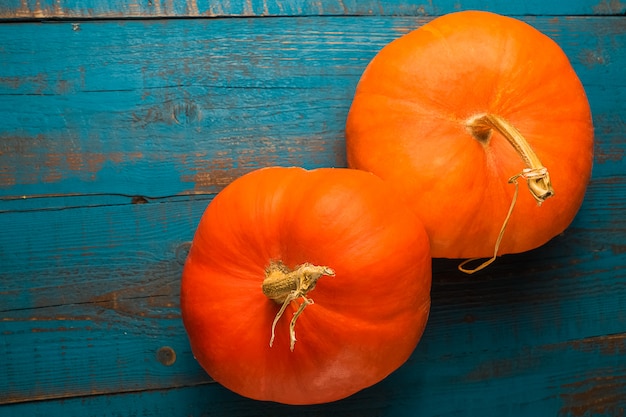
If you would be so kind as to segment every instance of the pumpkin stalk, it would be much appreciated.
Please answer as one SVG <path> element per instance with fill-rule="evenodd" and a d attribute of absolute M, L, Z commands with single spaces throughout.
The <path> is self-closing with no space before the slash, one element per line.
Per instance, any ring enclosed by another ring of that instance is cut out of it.
<path fill-rule="evenodd" d="M 494 253 L 492 257 L 475 268 L 471 269 L 464 268 L 466 264 L 478 258 L 473 258 L 463 262 L 457 267 L 460 271 L 471 274 L 483 269 L 495 261 L 505 230 L 517 200 L 519 186 L 517 181 L 519 177 L 526 180 L 529 191 L 539 205 L 554 194 L 548 171 L 543 165 L 534 151 L 520 132 L 507 121 L 499 116 L 491 114 L 484 114 L 470 120 L 467 126 L 474 138 L 483 143 L 488 141 L 494 129 L 500 133 L 510 143 L 520 156 L 526 166 L 521 172 L 509 178 L 508 182 L 514 184 L 515 189 L 509 209 L 498 236 L 495 245 Z"/>
<path fill-rule="evenodd" d="M 526 178 L 529 190 L 539 205 L 554 194 L 548 172 L 532 148 L 520 132 L 506 120 L 499 116 L 491 114 L 485 114 L 474 118 L 469 121 L 468 127 L 473 136 L 478 140 L 485 143 L 489 138 L 493 130 L 495 130 L 505 137 L 517 152 L 525 164 L 527 169 L 522 172 L 526 175 L 517 175 Z M 509 182 L 513 182 L 510 178 Z"/>
<path fill-rule="evenodd" d="M 308 305 L 313 304 L 313 300 L 306 297 L 307 293 L 314 289 L 319 279 L 324 275 L 335 276 L 334 270 L 326 266 L 318 266 L 307 263 L 300 265 L 296 269 L 291 270 L 281 262 L 272 262 L 265 272 L 265 278 L 262 284 L 262 291 L 268 298 L 274 301 L 281 306 L 274 319 L 271 329 L 270 347 L 272 347 L 275 337 L 275 327 L 289 304 L 299 298 L 302 298 L 302 302 L 293 316 L 289 326 L 290 338 L 290 351 L 294 350 L 296 340 L 295 333 L 295 329 L 296 321 Z"/>

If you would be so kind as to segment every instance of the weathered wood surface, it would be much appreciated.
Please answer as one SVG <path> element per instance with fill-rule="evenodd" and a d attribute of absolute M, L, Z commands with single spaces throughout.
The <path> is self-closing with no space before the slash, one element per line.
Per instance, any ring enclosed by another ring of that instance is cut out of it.
<path fill-rule="evenodd" d="M 345 416 L 460 415 L 497 416 L 542 415 L 577 416 L 626 416 L 626 167 L 623 157 L 626 146 L 626 23 L 621 2 L 491 2 L 475 2 L 471 8 L 502 8 L 510 14 L 539 14 L 522 18 L 553 37 L 565 49 L 587 90 L 596 124 L 596 155 L 593 177 L 585 203 L 571 228 L 544 247 L 522 255 L 504 257 L 486 272 L 470 277 L 457 273 L 454 261 L 435 261 L 433 307 L 426 334 L 409 362 L 383 382 L 336 404 L 294 408 L 245 400 L 211 382 L 195 362 L 188 347 L 178 308 L 179 280 L 186 249 L 200 215 L 214 194 L 239 174 L 265 165 L 344 166 L 343 127 L 353 90 L 367 62 L 385 43 L 431 19 L 398 2 L 343 2 L 346 10 L 334 12 L 335 3 L 330 2 L 286 2 L 278 15 L 312 15 L 307 17 L 204 19 L 19 22 L 0 24 L 0 364 L 0 416 L 57 416 L 172 416 L 341 415 Z M 104 17 L 154 15 L 147 8 L 159 6 L 163 16 L 185 15 L 191 3 L 199 14 L 238 14 L 263 14 L 258 7 L 277 8 L 280 2 L 143 3 L 135 8 L 121 2 L 40 1 L 0 4 L 2 17 L 30 17 L 17 12 L 45 9 L 46 16 Z M 428 13 L 469 6 L 469 2 L 428 2 Z M 595 13 L 615 16 L 581 16 Z"/>
<path fill-rule="evenodd" d="M 271 164 L 344 165 L 343 129 L 354 88 L 366 64 L 384 44 L 429 20 L 425 18 L 336 17 L 306 18 L 242 19 L 33 23 L 0 25 L 0 39 L 12 40 L 3 44 L 0 83 L 2 126 L 0 133 L 0 194 L 13 196 L 100 193 L 158 197 L 203 192 L 214 192 L 237 176 L 253 168 Z M 599 134 L 595 178 L 620 174 L 623 151 L 623 110 L 626 19 L 622 17 L 600 18 L 552 18 L 530 17 L 525 19 L 558 40 L 572 60 L 587 89 Z M 31 204 L 24 200 L 12 203 L 13 207 Z M 41 208 L 41 199 L 34 206 Z"/>
<path fill-rule="evenodd" d="M 317 16 L 321 15 L 370 16 L 411 16 L 438 15 L 460 10 L 479 9 L 505 14 L 528 15 L 622 15 L 626 10 L 626 4 L 617 0 L 595 0 L 557 1 L 529 0 L 520 1 L 492 0 L 488 1 L 480 0 L 399 1 L 379 0 L 294 0 L 290 1 L 270 0 L 248 0 L 242 1 L 220 0 L 165 0 L 130 1 L 116 0 L 4 0 L 0 5 L 0 19 L 85 18 L 121 18 L 192 17 L 247 16 Z"/>

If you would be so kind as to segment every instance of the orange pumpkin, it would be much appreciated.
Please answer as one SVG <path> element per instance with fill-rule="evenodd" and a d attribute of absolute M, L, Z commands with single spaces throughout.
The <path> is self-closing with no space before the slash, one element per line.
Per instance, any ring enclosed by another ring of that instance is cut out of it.
<path fill-rule="evenodd" d="M 250 398 L 292 404 L 322 403 L 340 399 L 378 382 L 406 361 L 423 333 L 429 311 L 431 272 L 428 238 L 418 218 L 381 179 L 363 171 L 327 168 L 308 171 L 300 168 L 276 168 L 259 169 L 234 181 L 217 195 L 207 208 L 200 221 L 183 272 L 181 299 L 182 315 L 194 355 L 211 377 L 231 390 Z"/>
<path fill-rule="evenodd" d="M 347 156 L 349 167 L 370 171 L 388 181 L 404 194 L 423 221 L 430 238 L 432 257 L 460 258 L 485 257 L 526 251 L 540 246 L 562 231 L 570 224 L 581 204 L 591 173 L 593 154 L 593 128 L 589 105 L 582 85 L 564 53 L 554 41 L 529 25 L 516 19 L 486 12 L 468 11 L 442 16 L 388 44 L 370 62 L 358 84 L 346 125 Z M 517 192 L 519 182 L 525 180 L 531 192 Z"/>

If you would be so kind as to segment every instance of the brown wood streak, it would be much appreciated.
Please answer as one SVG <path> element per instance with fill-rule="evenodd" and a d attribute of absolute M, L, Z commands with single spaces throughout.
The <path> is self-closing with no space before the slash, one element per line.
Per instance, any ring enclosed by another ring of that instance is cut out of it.
<path fill-rule="evenodd" d="M 22 320 L 35 321 L 69 320 L 76 321 L 87 320 L 91 321 L 112 320 L 110 315 L 101 316 L 101 313 L 108 310 L 118 316 L 136 318 L 175 319 L 180 317 L 179 306 L 179 292 L 180 278 L 186 253 L 177 254 L 175 259 L 157 262 L 138 274 L 131 271 L 110 270 L 103 272 L 94 273 L 93 277 L 102 275 L 102 279 L 96 279 L 87 286 L 88 294 L 83 290 L 77 292 L 75 282 L 62 286 L 35 288 L 31 290 L 32 305 L 25 312 L 28 316 L 15 315 L 11 318 L 4 318 L 5 321 Z M 108 291 L 102 291 L 113 286 L 118 288 Z M 118 277 L 113 281 L 107 276 Z M 62 275 L 63 271 L 56 271 Z M 3 296 L 9 296 L 8 292 Z"/>
<path fill-rule="evenodd" d="M 622 417 L 626 415 L 626 375 L 617 376 L 611 375 L 605 376 L 595 376 L 567 384 L 562 387 L 568 392 L 560 395 L 565 405 L 560 410 L 559 415 L 568 416 L 579 417 L 595 415 L 602 415 L 616 417 Z"/>
<path fill-rule="evenodd" d="M 626 355 L 626 333 L 621 334 L 617 334 L 593 337 L 567 342 L 567 344 L 576 350 L 588 352 L 597 350 L 601 353 L 607 355 Z"/>
<path fill-rule="evenodd" d="M 117 164 L 127 161 L 135 161 L 143 158 L 142 152 L 132 152 L 128 153 L 118 152 L 88 152 L 72 148 L 71 143 L 42 135 L 38 135 L 34 137 L 20 136 L 4 136 L 0 145 L 0 162 L 6 158 L 5 168 L 0 173 L 0 187 L 12 186 L 18 183 L 48 183 L 57 182 L 70 175 L 77 175 L 86 180 L 91 180 L 102 168 L 107 161 Z M 28 173 L 28 177 L 17 171 L 17 167 L 30 165 L 33 160 L 38 160 L 38 164 Z"/>
<path fill-rule="evenodd" d="M 602 370 L 592 370 L 588 377 L 584 376 L 574 382 L 564 383 L 560 388 L 560 397 L 563 403 L 558 415 L 578 417 L 596 415 L 626 416 L 626 375 L 603 375 L 599 374 Z M 541 367 L 541 354 L 547 352 L 570 350 L 620 357 L 626 356 L 626 333 L 616 334 L 592 337 L 546 345 L 541 347 L 524 350 L 521 356 L 514 358 L 495 359 L 483 363 L 473 371 L 467 375 L 468 380 L 475 381 L 509 377 L 524 370 Z"/>
<path fill-rule="evenodd" d="M 105 309 L 113 310 L 118 314 L 126 316 L 157 318 L 176 318 L 180 316 L 178 309 L 179 300 L 179 287 L 181 266 L 178 262 L 164 261 L 157 263 L 145 274 L 145 278 L 137 281 L 118 289 L 94 296 L 88 302 Z"/>
<path fill-rule="evenodd" d="M 591 376 L 561 386 L 562 393 L 560 396 L 564 404 L 560 411 L 560 415 L 579 417 L 593 415 L 608 415 L 617 417 L 626 415 L 626 375 L 599 375 L 595 373 Z M 569 345 L 572 349 L 584 352 L 591 352 L 598 351 L 604 355 L 626 356 L 626 333 L 609 335 L 593 337 L 567 342 L 559 345 Z"/>
<path fill-rule="evenodd" d="M 91 17 L 95 10 L 74 10 L 70 8 L 63 8 L 63 1 L 55 1 L 52 6 L 42 7 L 41 2 L 37 0 L 31 8 L 29 0 L 20 0 L 20 6 L 1 15 L 0 18 L 45 18 L 84 17 Z M 148 3 L 149 7 L 138 7 L 136 2 L 132 2 L 126 6 L 122 7 L 117 10 L 113 9 L 105 13 L 101 12 L 100 17 L 114 18 L 137 17 L 144 17 L 147 15 L 153 17 L 163 17 L 176 16 L 176 12 L 171 7 L 172 2 L 165 2 L 168 7 L 163 7 L 160 0 L 154 0 Z M 185 0 L 185 4 L 186 16 L 199 16 L 197 0 Z M 151 14 L 147 12 L 151 10 Z"/>
<path fill-rule="evenodd" d="M 594 13 L 599 14 L 610 14 L 621 13 L 623 8 L 623 3 L 619 0 L 601 0 L 593 9 Z"/>

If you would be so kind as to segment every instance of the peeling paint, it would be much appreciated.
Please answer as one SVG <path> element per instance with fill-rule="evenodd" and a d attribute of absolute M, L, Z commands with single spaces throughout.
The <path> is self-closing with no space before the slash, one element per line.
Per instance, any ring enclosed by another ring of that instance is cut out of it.
<path fill-rule="evenodd" d="M 608 15 L 621 14 L 626 11 L 626 3 L 623 3 L 619 0 L 603 0 L 599 3 L 593 7 L 594 14 L 603 15 Z"/>
<path fill-rule="evenodd" d="M 526 350 L 524 354 L 513 358 L 502 358 L 490 360 L 481 363 L 473 370 L 466 375 L 467 381 L 482 381 L 509 377 L 517 375 L 521 372 L 527 372 L 540 367 L 540 358 L 533 356 L 530 350 Z"/>
<path fill-rule="evenodd" d="M 172 17 L 223 16 L 240 16 L 244 17 L 273 15 L 282 16 L 307 15 L 355 15 L 434 16 L 465 9 L 470 5 L 461 1 L 435 2 L 429 0 L 419 4 L 409 5 L 405 2 L 374 1 L 362 2 L 345 2 L 341 0 L 330 1 L 288 2 L 263 0 L 260 4 L 256 1 L 232 2 L 228 0 L 211 1 L 206 5 L 206 9 L 201 11 L 196 0 L 186 0 L 179 2 L 172 0 L 153 0 L 125 2 L 65 2 L 61 0 L 20 0 L 19 6 L 7 7 L 3 8 L 0 14 L 0 18 L 9 19 L 33 18 L 37 19 L 54 18 L 88 18 Z M 621 0 L 602 0 L 594 6 L 585 5 L 586 10 L 574 3 L 562 2 L 553 2 L 533 3 L 533 10 L 529 10 L 523 1 L 518 5 L 508 2 L 509 14 L 518 15 L 524 14 L 541 15 L 579 15 L 591 12 L 597 15 L 620 15 L 625 12 L 626 6 Z"/>
<path fill-rule="evenodd" d="M 617 417 L 622 417 L 626 416 L 626 404 L 624 401 L 624 393 L 626 393 L 626 375 L 606 375 L 604 376 L 594 376 L 573 383 L 565 384 L 562 388 L 564 393 L 560 395 L 563 405 L 559 412 L 559 416 L 582 417 L 599 415 Z"/>
<path fill-rule="evenodd" d="M 193 183 L 194 192 L 195 191 L 218 192 L 237 178 L 251 171 L 252 167 L 247 169 L 232 169 L 223 171 L 219 170 L 214 170 L 201 172 L 191 175 L 185 175 L 181 177 L 181 182 Z"/>
<path fill-rule="evenodd" d="M 187 3 L 187 13 L 192 16 L 199 16 L 199 11 L 197 3 L 197 0 L 188 0 Z"/>
<path fill-rule="evenodd" d="M 588 68 L 592 68 L 599 65 L 601 66 L 610 64 L 610 57 L 603 48 L 599 47 L 595 49 L 584 49 L 580 52 L 578 57 L 581 63 Z"/>
<path fill-rule="evenodd" d="M 106 152 L 80 151 L 72 148 L 72 141 L 60 141 L 41 135 L 31 137 L 23 137 L 15 136 L 3 137 L 0 143 L 0 188 L 6 188 L 21 184 L 55 183 L 71 177 L 78 177 L 85 181 L 93 181 L 95 176 L 107 162 L 118 164 L 143 158 L 142 152 Z"/>
<path fill-rule="evenodd" d="M 568 343 L 573 349 L 586 352 L 598 351 L 604 355 L 626 355 L 626 333 L 622 334 L 610 335 L 595 337 L 572 341 Z"/>

